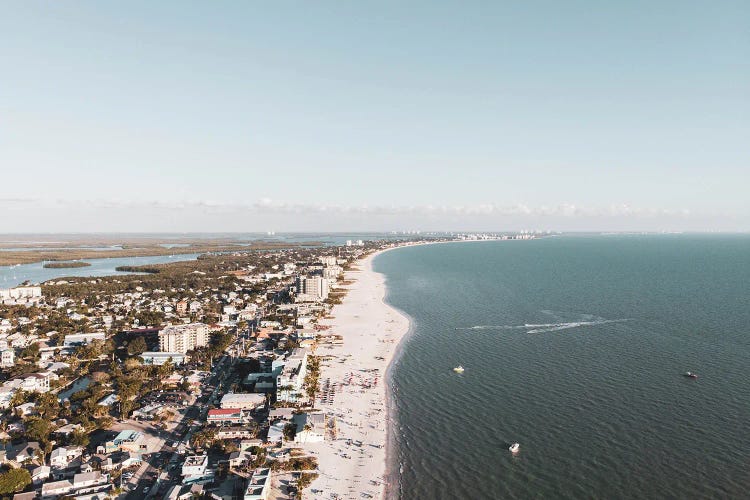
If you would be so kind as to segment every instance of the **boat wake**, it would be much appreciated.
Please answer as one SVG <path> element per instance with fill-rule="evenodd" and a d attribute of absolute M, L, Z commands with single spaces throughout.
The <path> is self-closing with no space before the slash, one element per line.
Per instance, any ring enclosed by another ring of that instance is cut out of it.
<path fill-rule="evenodd" d="M 545 333 L 589 326 L 595 326 L 629 321 L 629 319 L 612 319 L 614 320 L 598 319 L 600 320 L 567 322 L 536 324 L 512 325 L 477 325 L 469 327 L 457 327 L 456 330 L 525 330 L 528 334 L 539 333 Z"/>

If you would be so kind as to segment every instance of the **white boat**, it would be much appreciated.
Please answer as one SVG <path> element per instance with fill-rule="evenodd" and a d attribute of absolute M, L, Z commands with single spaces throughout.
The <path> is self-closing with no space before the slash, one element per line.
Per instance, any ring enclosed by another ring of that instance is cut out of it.
<path fill-rule="evenodd" d="M 512 453 L 517 453 L 520 449 L 520 444 L 518 443 L 514 443 L 509 447 L 509 451 Z"/>
<path fill-rule="evenodd" d="M 453 371 L 457 373 L 462 373 L 464 372 L 464 368 L 460 365 L 454 368 L 453 367 Z"/>

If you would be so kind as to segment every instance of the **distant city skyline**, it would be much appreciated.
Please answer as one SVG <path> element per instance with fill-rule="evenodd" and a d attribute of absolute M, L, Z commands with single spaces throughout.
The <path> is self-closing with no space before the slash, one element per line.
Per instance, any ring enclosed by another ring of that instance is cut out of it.
<path fill-rule="evenodd" d="M 417 2 L 264 4 L 248 2 L 198 4 L 138 2 L 119 5 L 90 2 L 14 2 L 4 5 L 2 57 L 5 69 L 0 85 L 0 233 L 53 232 L 450 231 L 556 230 L 565 231 L 750 231 L 750 205 L 745 187 L 750 179 L 750 76 L 747 2 L 561 2 L 548 1 L 507 4 L 496 2 L 449 3 Z"/>

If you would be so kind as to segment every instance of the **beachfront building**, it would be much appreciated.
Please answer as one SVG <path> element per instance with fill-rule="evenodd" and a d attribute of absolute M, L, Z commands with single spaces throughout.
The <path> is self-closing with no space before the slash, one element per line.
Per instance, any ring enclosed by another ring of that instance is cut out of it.
<path fill-rule="evenodd" d="M 104 342 L 106 337 L 104 332 L 96 332 L 92 333 L 81 333 L 69 335 L 66 335 L 64 339 L 63 346 L 67 348 L 90 344 L 92 342 L 96 340 L 99 341 Z"/>
<path fill-rule="evenodd" d="M 180 353 L 184 354 L 188 351 L 202 346 L 206 346 L 208 342 L 209 336 L 208 326 L 202 323 L 193 323 L 181 325 L 171 325 L 166 327 L 158 333 L 159 339 L 160 351 L 170 353 Z"/>
<path fill-rule="evenodd" d="M 296 426 L 296 433 L 294 439 L 294 443 L 315 443 L 324 441 L 325 437 L 325 414 L 321 412 L 316 413 L 302 413 L 293 416 L 293 421 Z"/>
<path fill-rule="evenodd" d="M 248 485 L 243 496 L 243 500 L 268 500 L 271 480 L 271 472 L 269 468 L 259 468 L 254 471 L 248 482 Z"/>
<path fill-rule="evenodd" d="M 323 269 L 322 272 L 323 278 L 327 279 L 329 282 L 333 281 L 335 282 L 338 277 L 342 274 L 343 268 L 339 266 L 330 266 Z"/>
<path fill-rule="evenodd" d="M 169 361 L 174 365 L 181 365 L 186 361 L 187 357 L 185 354 L 178 352 L 143 352 L 140 357 L 141 357 L 146 365 L 162 365 Z"/>
<path fill-rule="evenodd" d="M 296 300 L 301 302 L 310 301 L 315 302 L 324 300 L 328 297 L 329 289 L 329 280 L 320 276 L 300 276 L 297 280 L 297 293 Z"/>
<path fill-rule="evenodd" d="M 306 349 L 302 348 L 295 348 L 285 360 L 283 368 L 277 378 L 277 400 L 294 403 L 302 399 L 302 389 L 305 377 L 307 373 L 307 363 L 308 353 Z"/>

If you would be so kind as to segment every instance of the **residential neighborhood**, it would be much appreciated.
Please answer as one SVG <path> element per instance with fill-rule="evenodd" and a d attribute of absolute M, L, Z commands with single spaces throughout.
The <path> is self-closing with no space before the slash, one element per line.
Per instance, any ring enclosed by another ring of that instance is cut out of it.
<path fill-rule="evenodd" d="M 188 498 L 241 499 L 295 498 L 317 476 L 317 460 L 305 450 L 305 445 L 333 438 L 334 417 L 316 409 L 319 365 L 318 346 L 342 341 L 318 323 L 345 294 L 344 272 L 355 260 L 381 245 L 362 241 L 336 247 L 298 248 L 250 253 L 208 254 L 191 263 L 180 262 L 145 269 L 139 274 L 94 278 L 67 278 L 0 291 L 0 363 L 2 368 L 0 434 L 5 446 L 0 453 L 0 496 L 17 499 L 71 499 L 84 500 L 160 498 L 175 500 Z"/>

